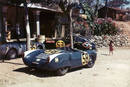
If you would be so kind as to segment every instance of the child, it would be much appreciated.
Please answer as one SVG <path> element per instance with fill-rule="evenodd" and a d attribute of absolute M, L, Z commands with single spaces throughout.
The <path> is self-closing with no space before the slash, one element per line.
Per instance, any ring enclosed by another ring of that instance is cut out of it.
<path fill-rule="evenodd" d="M 113 42 L 114 41 L 110 40 L 109 47 L 109 55 L 112 53 L 113 56 L 113 49 L 114 51 L 113 46 Z"/>

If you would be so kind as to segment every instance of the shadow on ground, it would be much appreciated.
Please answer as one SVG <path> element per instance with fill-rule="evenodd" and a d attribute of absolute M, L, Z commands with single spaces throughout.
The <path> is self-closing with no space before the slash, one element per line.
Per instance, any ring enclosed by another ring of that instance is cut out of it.
<path fill-rule="evenodd" d="M 53 71 L 54 72 L 48 71 L 46 71 L 34 69 L 27 67 L 22 67 L 24 68 L 20 68 L 12 71 L 25 73 L 31 75 L 33 75 L 38 77 L 42 77 L 40 78 L 45 77 L 54 77 L 59 76 L 55 74 L 57 73 Z M 79 70 L 83 69 L 83 67 L 79 67 L 81 68 L 77 68 L 69 70 L 66 74 Z"/>

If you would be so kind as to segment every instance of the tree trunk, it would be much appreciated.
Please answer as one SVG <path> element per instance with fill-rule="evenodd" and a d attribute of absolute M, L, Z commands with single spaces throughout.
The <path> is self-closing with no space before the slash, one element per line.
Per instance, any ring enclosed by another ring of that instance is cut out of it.
<path fill-rule="evenodd" d="M 98 13 L 98 12 L 99 0 L 96 0 L 96 4 L 94 14 L 97 19 Z"/>

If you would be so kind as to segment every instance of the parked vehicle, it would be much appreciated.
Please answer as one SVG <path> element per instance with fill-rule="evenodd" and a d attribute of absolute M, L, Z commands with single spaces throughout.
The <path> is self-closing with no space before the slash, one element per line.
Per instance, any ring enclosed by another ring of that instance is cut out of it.
<path fill-rule="evenodd" d="M 2 45 L 0 45 L 0 59 L 11 59 L 19 57 L 26 51 L 27 47 L 26 46 L 26 42 L 9 42 L 7 43 L 6 43 Z M 44 47 L 44 44 L 37 42 L 33 42 L 31 46 L 31 49 L 44 49 L 45 45 Z"/>
<path fill-rule="evenodd" d="M 89 42 L 82 42 L 78 43 L 78 42 L 74 44 L 76 48 L 72 49 L 69 47 L 63 47 L 56 49 L 37 50 L 27 51 L 25 52 L 23 57 L 23 61 L 28 67 L 35 68 L 43 70 L 56 71 L 57 75 L 65 75 L 69 69 L 70 69 L 83 66 L 90 68 L 94 66 L 97 54 L 95 49 L 92 49 L 92 44 L 91 46 Z M 61 43 L 58 44 L 61 46 L 62 46 Z M 77 45 L 81 44 L 80 47 Z M 60 42 L 64 43 L 60 40 Z"/>

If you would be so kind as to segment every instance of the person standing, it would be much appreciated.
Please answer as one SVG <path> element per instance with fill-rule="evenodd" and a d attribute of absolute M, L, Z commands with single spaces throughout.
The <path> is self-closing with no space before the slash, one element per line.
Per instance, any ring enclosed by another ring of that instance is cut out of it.
<path fill-rule="evenodd" d="M 110 40 L 109 47 L 109 55 L 112 54 L 113 56 L 113 49 L 114 51 L 113 46 L 113 42 L 114 41 Z"/>

